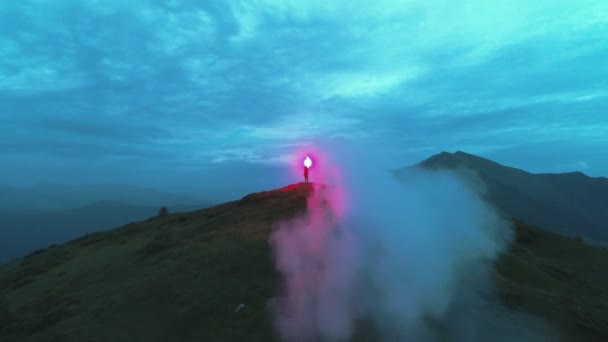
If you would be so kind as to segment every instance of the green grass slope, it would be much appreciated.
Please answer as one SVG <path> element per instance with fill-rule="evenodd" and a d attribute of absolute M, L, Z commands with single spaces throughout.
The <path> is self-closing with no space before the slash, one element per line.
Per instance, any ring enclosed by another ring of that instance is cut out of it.
<path fill-rule="evenodd" d="M 267 303 L 279 287 L 279 278 L 274 268 L 268 238 L 274 222 L 292 217 L 304 211 L 310 188 L 306 185 L 295 185 L 283 189 L 249 195 L 240 200 L 203 210 L 160 217 L 130 224 L 108 232 L 88 235 L 63 245 L 36 252 L 0 268 L 0 341 L 268 341 L 274 339 Z M 548 233 L 516 221 L 518 237 L 507 254 L 498 262 L 496 275 L 502 300 L 511 308 L 541 316 L 553 324 L 568 341 L 608 341 L 608 276 L 602 272 L 608 265 L 608 251 L 588 246 L 579 241 Z M 235 313 L 239 304 L 245 304 L 245 308 Z"/>
<path fill-rule="evenodd" d="M 534 314 L 547 320 L 563 337 L 565 341 L 608 341 L 608 275 L 605 271 L 608 266 L 608 250 L 587 245 L 581 239 L 564 237 L 524 223 L 515 219 L 516 239 L 511 245 L 508 253 L 503 256 L 496 265 L 496 277 L 501 298 L 507 306 L 515 310 Z"/>

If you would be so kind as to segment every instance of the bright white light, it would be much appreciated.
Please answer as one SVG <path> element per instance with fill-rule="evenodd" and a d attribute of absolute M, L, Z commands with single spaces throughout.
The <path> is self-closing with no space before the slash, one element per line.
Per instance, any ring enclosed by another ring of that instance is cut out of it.
<path fill-rule="evenodd" d="M 310 168 L 312 165 L 312 159 L 308 156 L 307 155 L 304 161 L 304 166 L 308 168 Z"/>

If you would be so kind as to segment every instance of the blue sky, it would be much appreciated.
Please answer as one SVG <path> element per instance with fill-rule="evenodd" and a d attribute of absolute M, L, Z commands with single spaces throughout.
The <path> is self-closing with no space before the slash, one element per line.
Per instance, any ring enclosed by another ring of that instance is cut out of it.
<path fill-rule="evenodd" d="M 170 189 L 228 194 L 283 185 L 291 175 L 283 171 L 302 147 L 317 141 L 356 142 L 362 153 L 383 154 L 388 167 L 406 166 L 441 151 L 463 150 L 535 172 L 583 171 L 592 176 L 608 176 L 608 1 L 548 1 L 330 1 L 199 1 L 25 0 L 0 3 L 0 149 L 2 156 L 0 183 L 24 185 L 41 181 L 76 183 L 132 183 Z"/>

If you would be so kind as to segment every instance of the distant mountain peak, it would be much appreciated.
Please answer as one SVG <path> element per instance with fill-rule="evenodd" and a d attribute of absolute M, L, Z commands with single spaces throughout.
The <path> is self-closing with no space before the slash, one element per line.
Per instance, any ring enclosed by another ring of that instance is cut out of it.
<path fill-rule="evenodd" d="M 431 156 L 417 165 L 427 168 L 452 168 L 460 166 L 465 166 L 471 168 L 490 168 L 507 167 L 491 160 L 459 150 L 453 153 L 444 151 L 438 154 Z M 517 171 L 524 172 L 523 170 L 519 170 Z"/>
<path fill-rule="evenodd" d="M 570 236 L 577 235 L 590 237 L 597 240 L 608 241 L 608 232 L 605 228 L 605 223 L 608 219 L 605 203 L 608 203 L 608 183 L 605 178 L 592 178 L 579 171 L 564 173 L 532 173 L 519 169 L 503 165 L 488 159 L 461 151 L 452 153 L 444 151 L 428 158 L 415 166 L 433 170 L 456 170 L 465 169 L 472 170 L 486 186 L 486 198 L 508 216 L 520 218 L 527 222 L 551 229 L 556 232 Z M 406 172 L 407 168 L 396 172 Z"/>
<path fill-rule="evenodd" d="M 580 171 L 572 171 L 574 172 L 569 172 L 563 174 L 574 176 L 581 177 L 589 177 L 586 174 Z"/>

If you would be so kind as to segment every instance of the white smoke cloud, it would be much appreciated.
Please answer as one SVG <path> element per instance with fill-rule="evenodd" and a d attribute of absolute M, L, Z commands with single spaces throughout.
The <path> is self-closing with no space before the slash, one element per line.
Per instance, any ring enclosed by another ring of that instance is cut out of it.
<path fill-rule="evenodd" d="M 314 193 L 308 200 L 308 211 L 304 216 L 278 225 L 271 237 L 277 268 L 283 276 L 283 290 L 273 301 L 276 331 L 286 341 L 346 341 L 356 336 L 390 341 L 399 340 L 425 341 L 446 340 L 468 341 L 481 339 L 504 340 L 540 340 L 546 333 L 539 324 L 519 314 L 511 313 L 500 305 L 492 288 L 493 263 L 509 244 L 513 233 L 509 223 L 481 199 L 478 192 L 457 175 L 446 171 L 429 171 L 413 169 L 400 180 L 385 172 L 377 172 L 360 166 L 375 164 L 358 162 L 337 182 L 324 186 L 316 185 Z"/>

